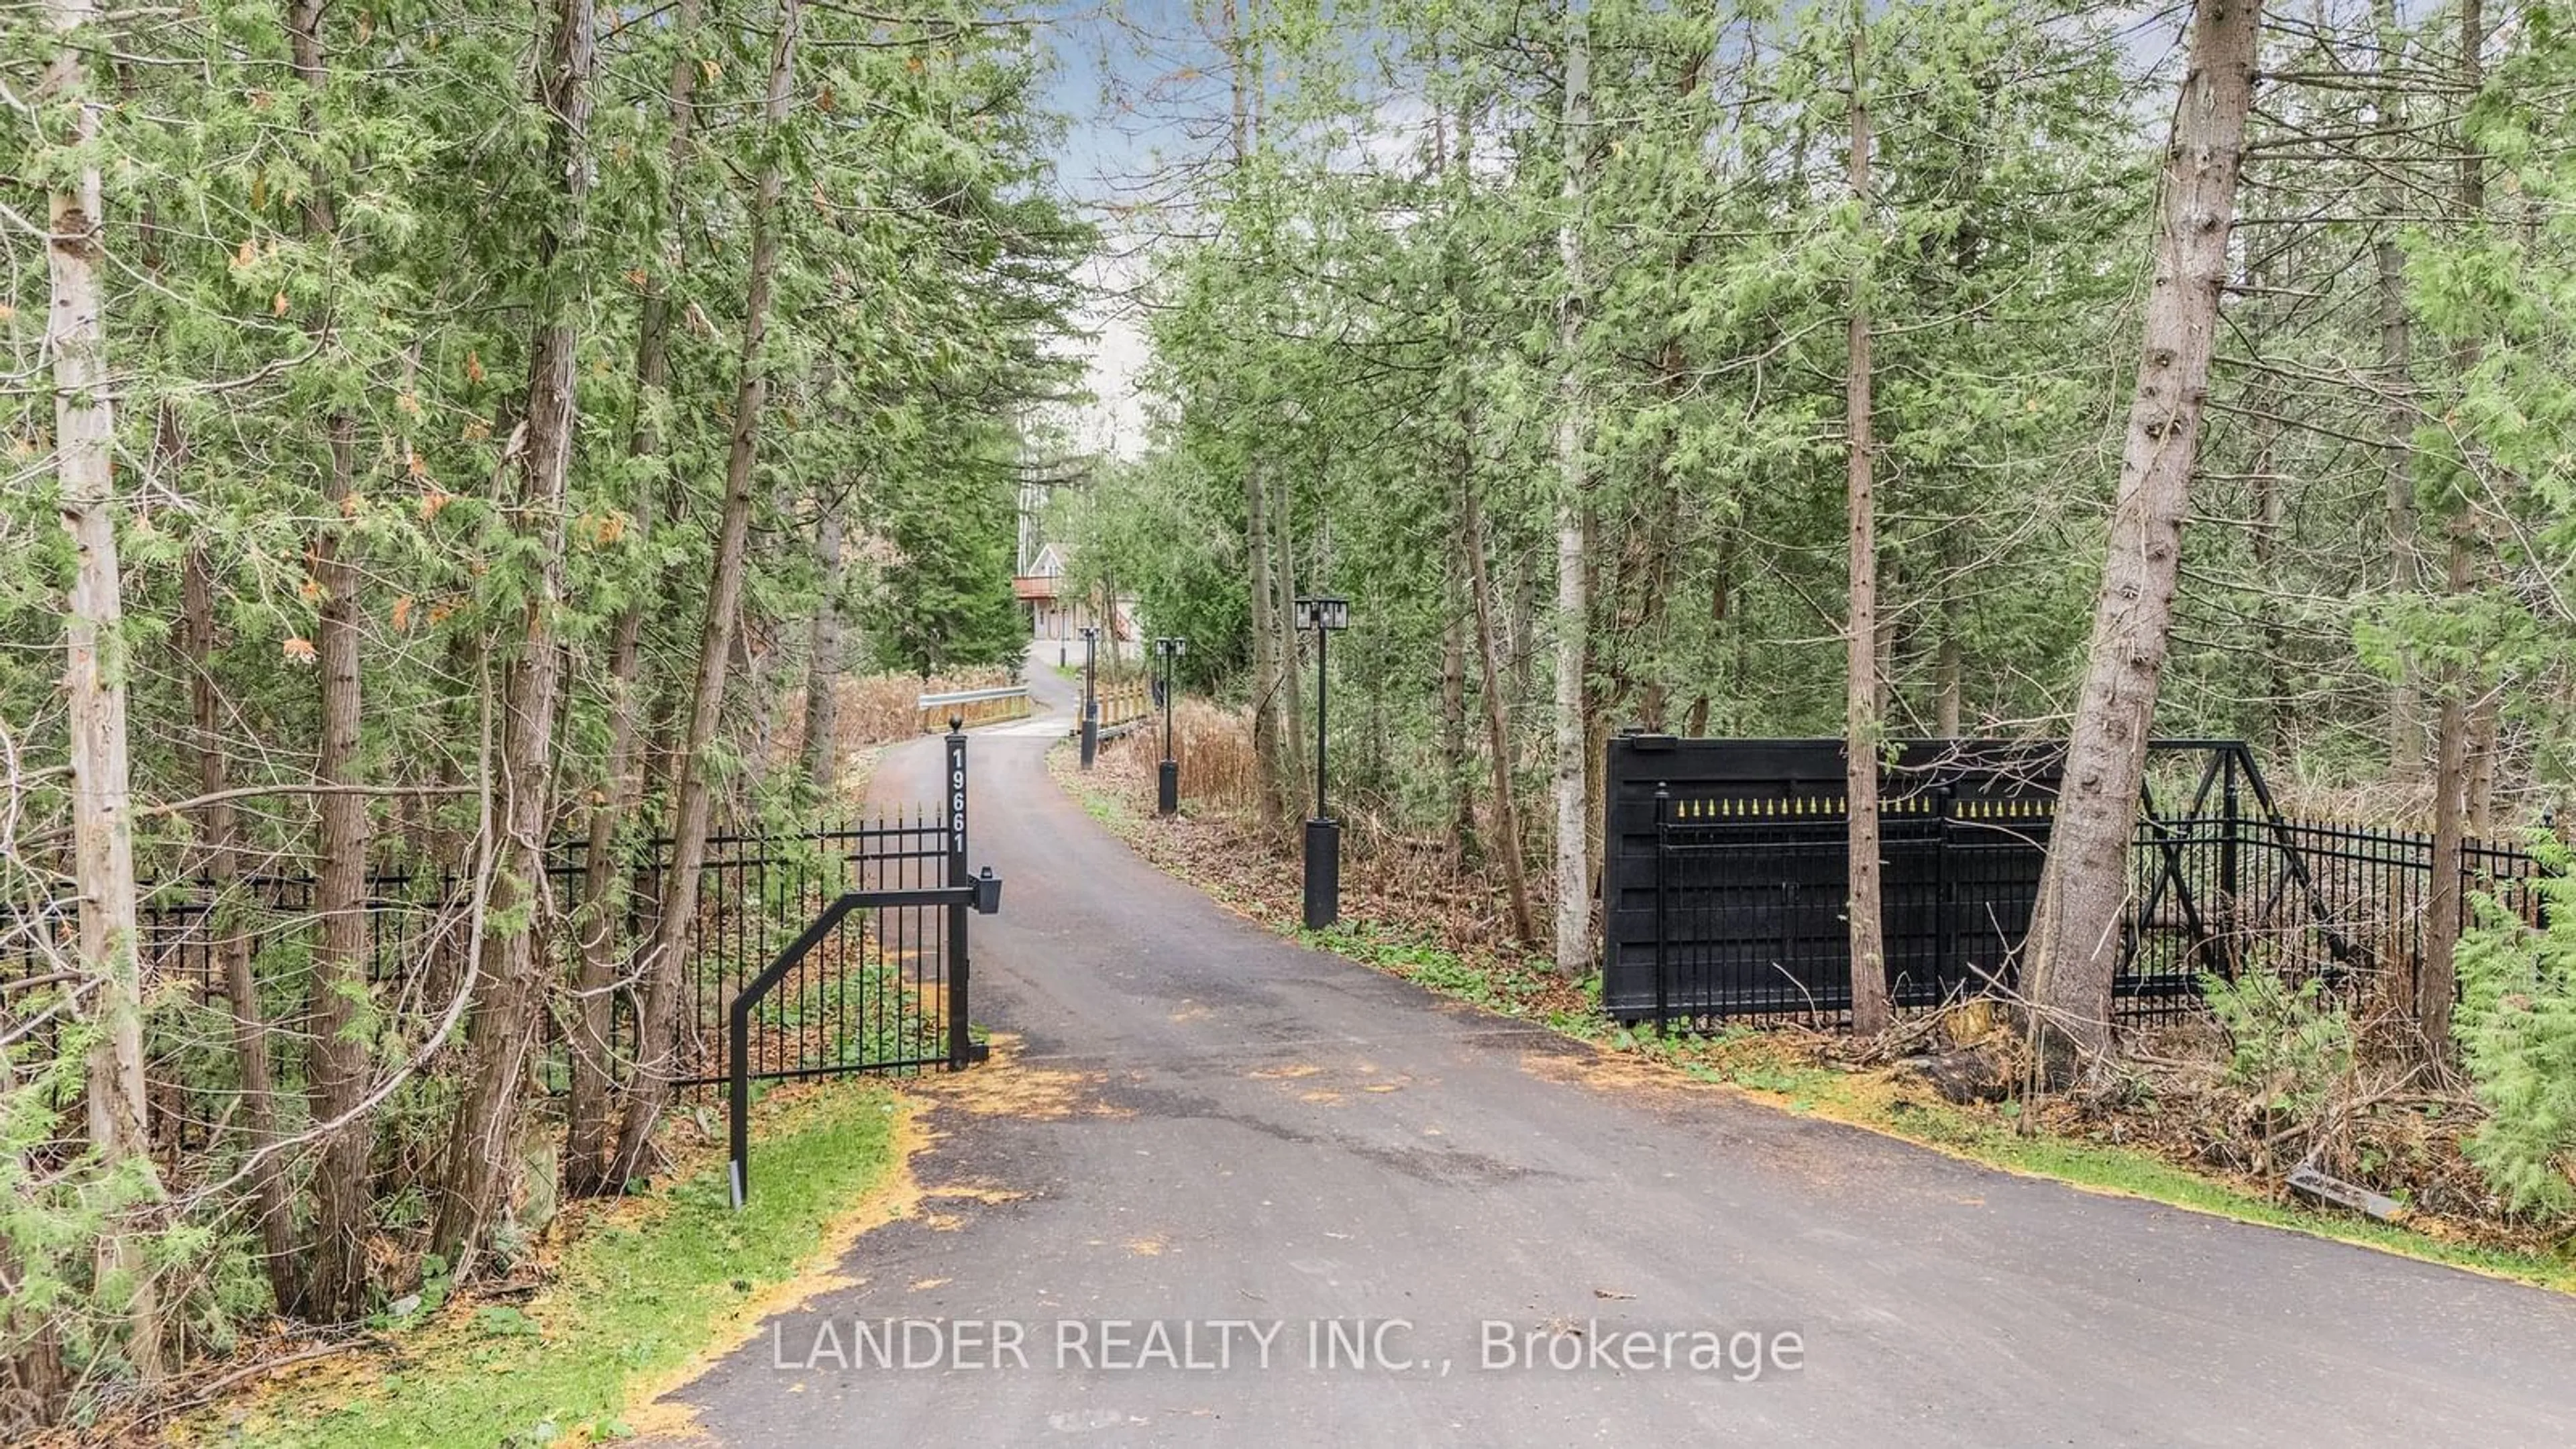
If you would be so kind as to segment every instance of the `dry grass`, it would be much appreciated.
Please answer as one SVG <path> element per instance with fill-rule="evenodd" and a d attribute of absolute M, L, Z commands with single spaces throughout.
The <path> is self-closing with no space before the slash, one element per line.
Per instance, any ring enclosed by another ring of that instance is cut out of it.
<path fill-rule="evenodd" d="M 2290 821 L 2323 823 L 2361 829 L 2410 831 L 2427 834 L 2433 830 L 2434 793 L 2428 784 L 2385 780 L 2353 784 L 2325 784 L 2293 779 L 2270 782 L 2277 810 Z M 2492 802 L 2492 816 L 2483 832 L 2471 826 L 2470 838 L 2502 845 L 2518 845 L 2529 830 L 2541 824 L 2555 802 L 2546 792 L 2535 789 L 2509 794 L 2500 792 Z M 2249 791 L 2243 808 L 2251 813 L 2259 808 Z"/>
<path fill-rule="evenodd" d="M 917 700 L 921 694 L 996 687 L 1010 682 L 1010 671 L 998 665 L 946 673 L 926 679 L 908 674 L 845 676 L 838 681 L 835 732 L 840 753 L 844 758 L 861 750 L 912 738 L 921 732 Z M 783 764 L 798 759 L 803 746 L 805 693 L 802 682 L 780 694 L 775 710 L 779 726 L 774 737 L 774 758 Z"/>
<path fill-rule="evenodd" d="M 1260 770 L 1246 717 L 1198 699 L 1184 697 L 1174 708 L 1174 758 L 1183 761 L 1185 797 L 1192 810 L 1212 811 L 1244 819 L 1256 819 L 1260 810 Z M 1111 745 L 1123 766 L 1128 755 L 1143 755 L 1140 764 L 1150 785 L 1152 762 L 1160 758 L 1160 729 L 1150 727 Z"/>
<path fill-rule="evenodd" d="M 1169 852 L 1197 878 L 1217 886 L 1231 903 L 1264 920 L 1294 922 L 1300 911 L 1298 860 L 1302 797 L 1289 803 L 1288 818 L 1274 826 L 1263 818 L 1261 773 L 1246 715 L 1201 700 L 1183 699 L 1174 710 L 1174 755 L 1181 763 L 1182 817 L 1157 828 L 1154 848 Z M 1535 943 L 1514 942 L 1503 873 L 1486 862 L 1460 862 L 1446 837 L 1422 835 L 1363 807 L 1336 807 L 1344 818 L 1343 915 L 1439 940 L 1459 952 L 1493 957 L 1510 966 L 1542 965 Z M 1084 785 L 1111 795 L 1139 817 L 1152 816 L 1162 741 L 1159 720 L 1103 747 L 1097 771 Z M 1551 905 L 1533 857 L 1531 912 L 1534 930 L 1543 932 Z"/>

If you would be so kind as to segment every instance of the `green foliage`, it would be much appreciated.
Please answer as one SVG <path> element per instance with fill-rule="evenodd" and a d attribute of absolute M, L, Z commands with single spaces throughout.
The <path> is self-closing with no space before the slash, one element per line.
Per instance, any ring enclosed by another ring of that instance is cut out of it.
<path fill-rule="evenodd" d="M 879 498 L 890 554 L 858 616 L 879 667 L 928 676 L 951 668 L 1019 663 L 1028 631 L 1011 587 L 1017 531 L 1016 494 L 1006 460 L 992 455 L 1010 439 L 988 432 L 972 442 L 986 452 L 968 452 L 921 476 L 889 482 Z"/>
<path fill-rule="evenodd" d="M 278 1304 L 259 1289 L 246 1079 L 233 1034 L 237 1006 L 260 1009 L 292 1245 L 311 1235 L 316 1082 L 316 794 L 325 605 L 350 606 L 372 871 L 406 875 L 376 909 L 350 1032 L 359 1052 L 379 1299 L 408 1297 L 469 1059 L 468 951 L 560 908 L 482 911 L 510 670 L 535 641 L 561 658 L 547 834 L 575 838 L 621 783 L 644 790 L 615 839 L 662 834 L 668 772 L 611 759 L 619 723 L 647 742 L 695 674 L 728 450 L 738 432 L 759 442 L 739 673 L 704 759 L 718 788 L 718 826 L 754 824 L 778 805 L 776 702 L 791 682 L 842 663 L 806 660 L 809 621 L 829 584 L 806 542 L 827 512 L 846 524 L 850 600 L 883 599 L 860 649 L 921 669 L 1017 657 L 1010 553 L 1016 485 L 1038 402 L 1064 392 L 1072 366 L 1056 349 L 1092 237 L 1052 182 L 1061 122 L 1044 110 L 1049 54 L 1032 32 L 936 4 L 903 21 L 807 5 L 782 126 L 761 126 L 776 8 L 602 9 L 578 218 L 536 83 L 558 7 L 462 0 L 319 7 L 309 76 L 283 6 L 220 1 L 101 13 L 78 43 L 71 77 L 103 101 L 94 143 L 70 146 L 74 86 L 37 85 L 64 44 L 33 5 L 0 17 L 0 67 L 29 83 L 0 149 L 14 223 L 0 230 L 0 357 L 17 383 L 0 402 L 0 746 L 13 784 L 0 865 L 0 1043 L 0 1361 L 53 1334 L 71 1391 L 108 1390 L 123 1372 L 125 1281 L 98 1276 L 96 1242 L 122 1224 L 145 1248 L 174 1358 L 205 1350 Z M 96 162 L 125 628 L 102 651 L 127 698 L 138 874 L 157 885 L 144 1050 L 158 1162 L 105 1167 L 82 1143 L 83 973 L 73 940 L 63 611 L 73 556 L 56 510 L 45 186 Z M 524 507 L 533 320 L 559 309 L 575 334 L 575 424 L 563 509 Z M 772 160 L 783 170 L 759 415 L 736 417 L 757 181 Z M 193 798 L 226 797 L 241 883 L 199 918 L 218 821 Z M 208 940 L 249 937 L 255 1002 L 227 1002 Z M 538 985 L 570 1010 L 569 932 L 549 932 Z M 327 536 L 357 577 L 354 598 L 326 600 L 316 549 Z M 189 648 L 189 564 L 208 585 L 205 657 Z M 639 360 L 653 316 L 667 318 L 667 367 L 648 377 Z M 684 139 L 665 93 L 675 69 L 694 86 Z M 611 677 L 621 626 L 633 616 L 636 677 Z M 653 912 L 637 899 L 604 914 L 621 937 Z M 529 1079 L 565 1080 L 561 1031 Z M 282 1297 L 300 1253 L 274 1254 Z"/>
<path fill-rule="evenodd" d="M 2552 7 L 2534 7 L 2460 117 L 2460 140 L 2475 149 L 2488 212 L 2419 220 L 2402 237 L 2408 299 L 2422 339 L 2444 349 L 2448 362 L 2433 389 L 2436 399 L 2415 431 L 2415 504 L 2428 523 L 2467 544 L 2473 565 L 2464 584 L 2434 597 L 2391 597 L 2364 640 L 2383 661 L 2409 650 L 2426 668 L 2454 670 L 2471 692 L 2491 691 L 2510 727 L 2527 735 L 2535 775 L 2555 786 L 2576 778 L 2576 716 L 2567 707 L 2576 631 L 2571 631 L 2564 562 L 2576 552 L 2576 386 L 2565 366 L 2576 332 L 2576 119 L 2564 99 L 2576 76 L 2576 39 Z"/>
<path fill-rule="evenodd" d="M 2355 1042 L 2347 1012 L 2324 994 L 2320 982 L 2312 978 L 2292 986 L 2275 972 L 2249 968 L 2232 981 L 2209 972 L 2201 977 L 2203 998 L 2231 1042 L 2227 1082 L 2249 1094 L 2261 1112 L 2298 1121 L 2309 1117 L 2352 1068 Z"/>
<path fill-rule="evenodd" d="M 2576 857 L 2552 839 L 2535 845 L 2553 874 L 2531 883 L 2549 918 L 2546 926 L 2534 927 L 2487 896 L 2477 898 L 2477 920 L 2459 944 L 2457 962 L 2464 995 L 2455 1026 L 2466 1068 L 2488 1118 L 2467 1144 L 2467 1152 L 2511 1210 L 2556 1219 L 2576 1212 L 2576 882 L 2568 875 Z"/>
<path fill-rule="evenodd" d="M 2047 714 L 2083 640 L 2094 518 L 2108 471 L 2086 471 L 2141 252 L 2141 150 L 2115 37 L 2091 23 L 1962 0 L 1916 0 L 1873 15 L 1879 172 L 1871 206 L 1854 208 L 1828 145 L 1845 123 L 1846 13 L 1618 3 L 1591 6 L 1598 112 L 1622 119 L 1598 144 L 1577 237 L 1587 257 L 1583 356 L 1558 357 L 1560 188 L 1553 41 L 1532 88 L 1513 43 L 1541 21 L 1494 4 L 1368 7 L 1366 63 L 1353 57 L 1349 14 L 1323 35 L 1284 20 L 1258 29 L 1273 114 L 1245 156 L 1221 155 L 1192 179 L 1207 225 L 1167 244 L 1149 289 L 1155 426 L 1147 454 L 1063 505 L 1077 575 L 1135 591 L 1154 631 L 1187 633 L 1201 686 L 1249 696 L 1251 560 L 1279 543 L 1249 538 L 1252 494 L 1262 493 L 1299 591 L 1347 594 L 1357 625 L 1333 646 L 1338 787 L 1409 830 L 1436 829 L 1490 779 L 1463 759 L 1484 694 L 1468 577 L 1466 502 L 1477 503 L 1517 789 L 1537 788 L 1535 740 L 1547 719 L 1556 493 L 1551 480 L 1560 368 L 1575 364 L 1589 391 L 1591 711 L 1598 725 L 1806 735 L 1841 727 L 1842 371 L 1851 275 L 1865 259 L 1878 333 L 1884 585 L 1906 622 L 1890 642 L 1898 734 L 1923 733 L 1954 678 L 1970 728 Z M 1377 108 L 1389 80 L 1432 110 L 1428 123 L 1394 124 Z"/>

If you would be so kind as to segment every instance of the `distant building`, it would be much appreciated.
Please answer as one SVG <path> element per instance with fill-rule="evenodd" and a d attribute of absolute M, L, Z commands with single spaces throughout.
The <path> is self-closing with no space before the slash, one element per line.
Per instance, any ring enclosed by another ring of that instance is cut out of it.
<path fill-rule="evenodd" d="M 1105 611 L 1109 624 L 1103 639 L 1131 647 L 1139 640 L 1136 600 L 1122 595 L 1111 610 L 1103 611 L 1098 591 L 1076 594 L 1066 579 L 1062 554 L 1056 543 L 1042 538 L 1041 523 L 1047 488 L 1042 484 L 1024 484 L 1021 497 L 1019 559 L 1014 581 L 1014 594 L 1027 610 L 1031 634 L 1034 639 L 1063 641 L 1078 640 L 1080 628 L 1101 622 Z"/>

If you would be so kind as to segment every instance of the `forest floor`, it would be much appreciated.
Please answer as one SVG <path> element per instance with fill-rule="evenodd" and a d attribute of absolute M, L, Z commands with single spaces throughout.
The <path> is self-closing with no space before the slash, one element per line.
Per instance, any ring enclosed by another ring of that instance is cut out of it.
<path fill-rule="evenodd" d="M 2420 1112 L 2390 1112 L 2396 1127 L 2346 1149 L 2370 1154 L 2411 1205 L 2399 1222 L 2384 1222 L 2295 1200 L 2280 1181 L 2293 1164 L 2246 1151 L 2242 1104 L 2216 1086 L 2211 1027 L 2191 1022 L 2152 1033 L 2145 1067 L 2134 1066 L 2119 1090 L 2048 1095 L 2026 1111 L 2021 1100 L 1954 1102 L 1888 1049 L 1790 1023 L 1668 1035 L 1616 1026 L 1598 1013 L 1597 981 L 1560 974 L 1546 958 L 1496 939 L 1500 896 L 1493 881 L 1430 880 L 1415 861 L 1344 860 L 1341 923 L 1321 933 L 1304 930 L 1296 846 L 1223 809 L 1159 818 L 1153 810 L 1158 743 L 1139 738 L 1104 746 L 1094 772 L 1080 772 L 1070 748 L 1053 752 L 1048 769 L 1087 812 L 1149 862 L 1265 928 L 1490 1011 L 1532 1021 L 1617 1054 L 1626 1069 L 1733 1087 L 1777 1107 L 1870 1129 L 1996 1167 L 2422 1258 L 2576 1294 L 2576 1238 L 2481 1210 L 2475 1170 L 2459 1155 L 2457 1124 L 2427 1123 Z M 1916 1047 L 1940 1052 L 1953 1034 L 1992 1039 L 1995 1029 L 1972 1015 L 1973 1029 L 1926 1018 L 1895 1034 Z"/>

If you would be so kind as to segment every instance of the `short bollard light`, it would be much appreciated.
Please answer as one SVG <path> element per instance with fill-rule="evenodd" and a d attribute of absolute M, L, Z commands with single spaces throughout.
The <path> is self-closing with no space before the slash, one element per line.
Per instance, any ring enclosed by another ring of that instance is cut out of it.
<path fill-rule="evenodd" d="M 1084 770 L 1093 769 L 1098 747 L 1098 704 L 1095 687 L 1096 645 L 1100 631 L 1097 625 L 1084 625 L 1079 629 L 1085 648 L 1084 682 L 1080 726 L 1079 766 Z"/>
<path fill-rule="evenodd" d="M 1315 631 L 1317 655 L 1315 810 L 1305 827 L 1304 925 L 1311 930 L 1327 929 L 1338 920 L 1339 827 L 1326 808 L 1326 755 L 1328 680 L 1325 647 L 1330 633 L 1349 627 L 1349 607 L 1346 598 L 1319 596 L 1296 599 L 1293 618 L 1297 629 Z"/>
<path fill-rule="evenodd" d="M 1185 652 L 1185 640 L 1178 637 L 1157 637 L 1154 648 L 1163 665 L 1162 691 L 1164 748 L 1158 771 L 1158 813 L 1164 816 L 1176 815 L 1178 806 L 1178 777 L 1173 745 L 1173 710 L 1176 687 L 1174 665 Z"/>

